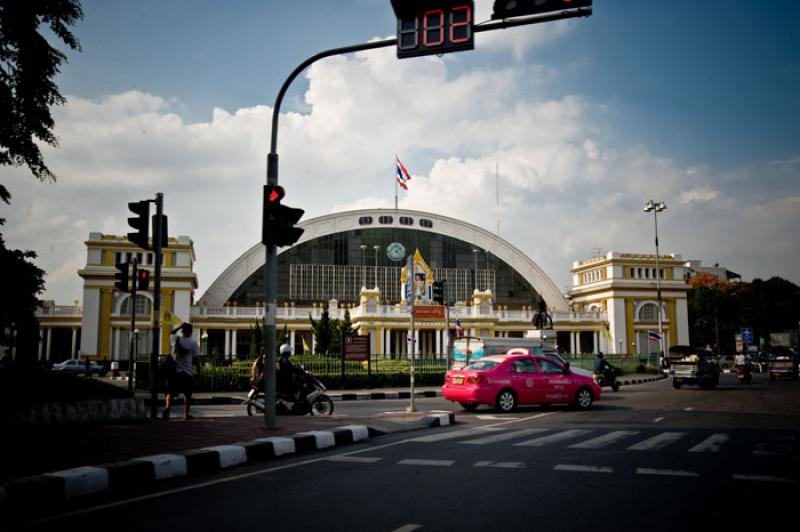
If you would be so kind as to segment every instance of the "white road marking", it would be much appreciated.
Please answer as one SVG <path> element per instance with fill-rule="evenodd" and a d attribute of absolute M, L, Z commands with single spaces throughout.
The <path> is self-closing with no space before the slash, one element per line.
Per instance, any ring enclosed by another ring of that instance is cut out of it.
<path fill-rule="evenodd" d="M 659 423 L 666 419 L 663 417 L 659 417 L 655 419 L 654 418 L 654 423 Z"/>
<path fill-rule="evenodd" d="M 681 477 L 700 477 L 696 472 L 683 470 L 660 469 L 644 468 L 637 468 L 636 473 L 640 475 L 672 476 Z"/>
<path fill-rule="evenodd" d="M 757 481 L 771 482 L 792 483 L 798 483 L 799 481 L 795 479 L 791 479 L 771 476 L 763 475 L 734 474 L 733 474 L 732 478 L 736 480 Z"/>
<path fill-rule="evenodd" d="M 439 467 L 444 467 L 451 466 L 456 460 L 438 460 L 416 459 L 404 459 L 397 462 L 400 465 L 430 466 Z"/>
<path fill-rule="evenodd" d="M 614 471 L 612 467 L 596 466 L 574 465 L 566 464 L 562 464 L 555 466 L 554 470 L 559 471 L 584 472 L 593 473 L 613 473 Z"/>
<path fill-rule="evenodd" d="M 469 440 L 458 442 L 461 444 L 478 445 L 482 445 L 504 441 L 515 438 L 527 436 L 531 434 L 544 432 L 549 429 L 545 429 L 532 428 L 528 429 L 525 429 L 514 431 L 500 433 Z"/>
<path fill-rule="evenodd" d="M 586 441 L 571 445 L 570 448 L 589 449 L 597 449 L 609 445 L 633 435 L 640 433 L 637 431 L 615 431 Z"/>
<path fill-rule="evenodd" d="M 422 525 L 414 524 L 406 524 L 392 531 L 393 532 L 411 532 L 418 529 L 422 527 Z"/>
<path fill-rule="evenodd" d="M 374 463 L 383 459 L 380 457 L 364 457 L 350 456 L 338 455 L 325 459 L 328 461 L 338 462 L 361 463 Z"/>
<path fill-rule="evenodd" d="M 514 444 L 514 446 L 537 447 L 541 447 L 553 443 L 579 436 L 589 433 L 589 430 L 577 429 L 570 430 L 564 431 L 558 433 Z"/>
<path fill-rule="evenodd" d="M 693 453 L 711 452 L 715 453 L 720 451 L 722 445 L 728 441 L 729 437 L 727 434 L 714 434 L 687 451 Z"/>
<path fill-rule="evenodd" d="M 688 407 L 684 409 L 685 411 L 689 412 L 694 410 L 696 408 L 692 407 Z"/>
<path fill-rule="evenodd" d="M 483 461 L 479 461 L 472 466 L 477 467 L 488 467 L 506 469 L 522 469 L 526 467 L 525 463 L 519 462 L 499 462 Z"/>
<path fill-rule="evenodd" d="M 658 450 L 686 436 L 686 433 L 676 432 L 665 432 L 627 448 L 628 450 L 645 451 Z"/>
<path fill-rule="evenodd" d="M 460 430 L 440 432 L 436 431 L 432 434 L 411 439 L 412 442 L 424 442 L 426 443 L 442 441 L 467 436 L 472 436 L 480 433 L 487 429 L 475 428 L 469 428 Z"/>

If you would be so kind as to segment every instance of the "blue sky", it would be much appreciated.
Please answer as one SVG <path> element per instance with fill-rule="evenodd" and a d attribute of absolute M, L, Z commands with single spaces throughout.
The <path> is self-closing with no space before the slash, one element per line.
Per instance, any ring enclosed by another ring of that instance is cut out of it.
<path fill-rule="evenodd" d="M 500 219 L 501 236 L 530 255 L 564 289 L 570 284 L 571 262 L 589 257 L 594 249 L 652 252 L 652 222 L 640 208 L 651 197 L 670 206 L 658 221 L 663 251 L 729 267 L 748 279 L 780 275 L 800 284 L 798 241 L 800 214 L 800 3 L 791 1 L 699 1 L 687 2 L 598 0 L 591 17 L 479 34 L 474 51 L 398 61 L 392 49 L 327 59 L 310 68 L 293 86 L 282 111 L 280 140 L 281 172 L 289 203 L 306 209 L 308 218 L 340 209 L 393 206 L 392 163 L 397 152 L 414 176 L 409 194 L 401 196 L 401 206 L 454 216 L 493 231 Z M 74 29 L 84 51 L 71 54 L 57 81 L 69 103 L 55 111 L 60 148 L 44 148 L 47 162 L 60 179 L 55 185 L 40 184 L 19 169 L 0 168 L 0 178 L 14 196 L 4 233 L 10 245 L 36 250 L 48 275 L 46 296 L 65 303 L 82 297 L 76 270 L 86 261 L 83 243 L 90 231 L 127 232 L 125 203 L 164 191 L 171 232 L 191 235 L 197 247 L 201 293 L 224 268 L 259 239 L 258 187 L 264 182 L 269 113 L 280 83 L 297 64 L 320 50 L 392 36 L 396 23 L 388 0 L 278 1 L 85 1 L 85 17 Z M 492 2 L 477 1 L 478 21 L 487 19 Z M 500 167 L 500 209 L 495 208 L 495 166 Z M 532 238 L 531 226 L 550 229 Z"/>

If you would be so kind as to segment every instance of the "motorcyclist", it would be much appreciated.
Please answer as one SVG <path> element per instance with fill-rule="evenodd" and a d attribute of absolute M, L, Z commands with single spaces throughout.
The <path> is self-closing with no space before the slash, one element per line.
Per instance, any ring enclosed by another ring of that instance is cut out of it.
<path fill-rule="evenodd" d="M 616 376 L 616 368 L 606 360 L 605 360 L 603 352 L 599 352 L 596 356 L 595 365 L 595 373 L 603 376 L 607 381 L 612 382 Z"/>
<path fill-rule="evenodd" d="M 291 397 L 293 400 L 300 399 L 302 394 L 295 382 L 295 376 L 300 376 L 304 374 L 304 370 L 295 366 L 290 360 L 292 353 L 292 347 L 288 344 L 282 344 L 279 351 L 280 357 L 278 362 L 277 383 L 277 389 L 278 393 Z"/>
<path fill-rule="evenodd" d="M 749 370 L 752 362 L 752 360 L 749 354 L 745 352 L 739 352 L 735 358 L 735 364 L 737 368 L 741 368 L 744 370 Z"/>

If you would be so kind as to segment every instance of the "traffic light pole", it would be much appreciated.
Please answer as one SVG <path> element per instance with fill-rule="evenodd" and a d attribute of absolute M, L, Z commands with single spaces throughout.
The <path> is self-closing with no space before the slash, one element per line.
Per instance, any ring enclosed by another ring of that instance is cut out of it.
<path fill-rule="evenodd" d="M 131 262 L 133 266 L 132 271 L 131 295 L 130 299 L 131 303 L 130 308 L 130 322 L 129 345 L 128 385 L 128 389 L 129 393 L 133 393 L 133 365 L 135 354 L 134 352 L 135 348 L 134 338 L 136 297 L 138 286 L 138 262 L 136 258 L 132 258 Z"/>
<path fill-rule="evenodd" d="M 153 312 L 152 333 L 152 348 L 150 358 L 150 388 L 151 418 L 156 420 L 158 393 L 157 381 L 158 373 L 158 363 L 160 352 L 161 338 L 160 329 L 161 283 L 162 237 L 163 193 L 157 193 L 155 201 L 156 205 L 156 217 L 157 223 L 153 225 L 152 235 L 153 233 L 152 243 L 154 254 Z"/>
<path fill-rule="evenodd" d="M 275 371 L 277 298 L 277 245 L 267 243 L 263 275 L 264 281 L 264 304 L 265 364 L 264 379 L 265 401 L 265 424 L 268 429 L 276 428 L 276 412 L 275 405 L 276 375 Z M 337 55 L 388 47 L 397 44 L 397 38 L 388 39 L 326 50 L 308 58 L 294 69 L 281 86 L 274 103 L 271 124 L 271 134 L 270 151 L 267 158 L 267 185 L 277 186 L 279 182 L 278 157 L 277 147 L 278 127 L 281 105 L 289 86 L 300 73 L 318 60 Z M 489 21 L 473 27 L 473 32 L 477 33 L 569 18 L 592 15 L 591 9 L 578 8 L 555 13 L 515 18 L 514 19 Z M 160 284 L 160 264 L 156 262 L 154 305 L 160 304 L 159 290 Z M 156 351 L 154 339 L 154 348 L 151 363 Z M 161 214 L 161 203 L 157 214 Z"/>

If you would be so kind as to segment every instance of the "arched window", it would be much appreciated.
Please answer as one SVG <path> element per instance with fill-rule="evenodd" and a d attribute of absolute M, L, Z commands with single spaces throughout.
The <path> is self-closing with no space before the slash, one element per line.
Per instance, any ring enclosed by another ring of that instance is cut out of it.
<path fill-rule="evenodd" d="M 147 315 L 151 314 L 151 301 L 147 297 L 140 295 L 136 295 L 136 302 L 135 311 L 136 315 Z M 128 297 L 121 305 L 120 313 L 123 315 L 130 315 L 130 311 L 131 297 Z"/>
<path fill-rule="evenodd" d="M 658 309 L 656 305 L 652 303 L 648 303 L 643 305 L 639 310 L 639 320 L 646 321 L 654 321 L 658 319 Z"/>

